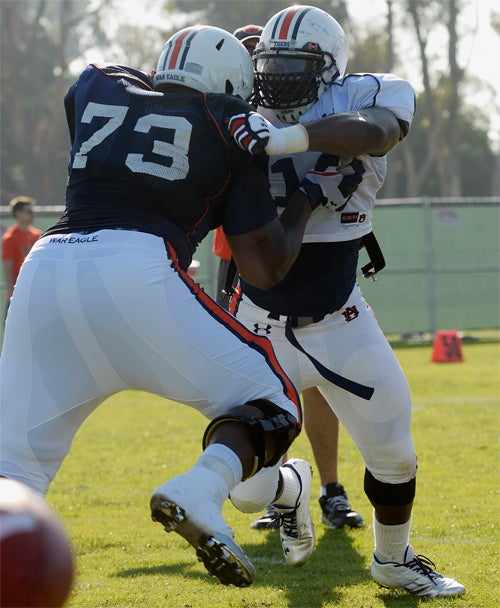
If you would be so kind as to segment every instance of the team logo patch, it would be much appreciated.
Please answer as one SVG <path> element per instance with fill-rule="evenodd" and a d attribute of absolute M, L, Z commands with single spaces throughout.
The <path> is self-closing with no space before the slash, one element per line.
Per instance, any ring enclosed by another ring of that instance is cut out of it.
<path fill-rule="evenodd" d="M 344 309 L 341 314 L 343 315 L 347 323 L 355 319 L 359 316 L 359 312 L 356 306 L 355 305 L 353 306 L 349 306 Z"/>
<path fill-rule="evenodd" d="M 192 62 L 186 62 L 184 69 L 189 72 L 197 75 L 201 75 L 203 71 L 203 67 L 200 65 L 196 63 Z"/>
<path fill-rule="evenodd" d="M 354 212 L 356 213 L 342 213 L 341 216 L 341 223 L 344 224 L 353 224 L 358 222 L 359 216 L 359 212 Z"/>
<path fill-rule="evenodd" d="M 262 333 L 268 335 L 271 333 L 271 325 L 267 324 L 255 323 L 253 324 L 254 328 L 253 332 L 257 334 Z"/>

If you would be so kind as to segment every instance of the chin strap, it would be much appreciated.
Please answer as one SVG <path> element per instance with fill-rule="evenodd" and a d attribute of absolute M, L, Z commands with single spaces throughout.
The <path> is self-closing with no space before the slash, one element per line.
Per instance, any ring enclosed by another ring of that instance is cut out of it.
<path fill-rule="evenodd" d="M 362 267 L 361 270 L 365 278 L 371 278 L 376 280 L 374 275 L 386 266 L 385 259 L 378 242 L 373 232 L 370 232 L 362 237 L 360 246 L 365 248 L 369 257 L 370 262 Z"/>

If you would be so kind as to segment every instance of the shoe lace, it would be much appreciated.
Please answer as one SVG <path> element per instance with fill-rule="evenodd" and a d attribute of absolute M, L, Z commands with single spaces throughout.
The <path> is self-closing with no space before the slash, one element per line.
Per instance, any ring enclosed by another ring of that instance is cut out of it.
<path fill-rule="evenodd" d="M 436 566 L 430 559 L 423 555 L 419 554 L 420 555 L 414 555 L 411 560 L 402 564 L 398 564 L 399 567 L 406 567 L 416 572 L 421 573 L 428 578 L 433 581 L 438 578 L 443 577 L 439 573 L 435 571 Z"/>
<path fill-rule="evenodd" d="M 280 525 L 283 531 L 286 535 L 294 538 L 298 538 L 298 527 L 297 523 L 296 510 L 291 511 L 293 512 L 287 513 L 280 513 Z"/>

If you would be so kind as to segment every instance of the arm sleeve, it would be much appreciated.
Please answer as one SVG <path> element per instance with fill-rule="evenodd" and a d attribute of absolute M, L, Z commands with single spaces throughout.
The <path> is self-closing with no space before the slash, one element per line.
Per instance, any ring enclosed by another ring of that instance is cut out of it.
<path fill-rule="evenodd" d="M 71 86 L 66 95 L 64 99 L 64 104 L 67 122 L 70 135 L 71 144 L 73 144 L 75 132 L 75 97 L 76 83 Z"/>
<path fill-rule="evenodd" d="M 407 81 L 392 74 L 366 74 L 362 75 L 352 75 L 352 80 L 346 79 L 352 110 L 359 110 L 370 107 L 384 107 L 389 109 L 394 113 L 398 120 L 403 121 L 410 126 L 416 109 L 415 92 L 411 84 Z"/>
<path fill-rule="evenodd" d="M 409 129 L 415 113 L 415 90 L 409 82 L 392 74 L 348 74 L 335 91 L 336 99 L 341 104 L 335 104 L 335 112 L 343 112 L 348 111 L 353 112 L 367 108 L 379 107 L 391 110 L 398 120 L 407 123 Z"/>

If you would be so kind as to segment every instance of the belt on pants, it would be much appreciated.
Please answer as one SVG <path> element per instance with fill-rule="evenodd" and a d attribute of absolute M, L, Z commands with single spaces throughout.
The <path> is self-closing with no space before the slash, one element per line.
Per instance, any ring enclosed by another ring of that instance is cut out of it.
<path fill-rule="evenodd" d="M 301 328 L 322 321 L 328 314 L 307 316 L 285 315 L 281 315 L 273 312 L 269 312 L 268 317 L 270 319 L 285 322 L 289 319 L 290 325 L 294 328 Z"/>
<path fill-rule="evenodd" d="M 331 383 L 365 400 L 370 401 L 375 389 L 344 377 L 325 366 L 303 348 L 294 334 L 292 328 L 298 328 L 318 322 L 325 318 L 326 315 L 310 316 L 296 316 L 290 315 L 286 316 L 269 313 L 268 318 L 285 322 L 285 337 L 291 344 L 308 358 L 320 374 Z"/>

